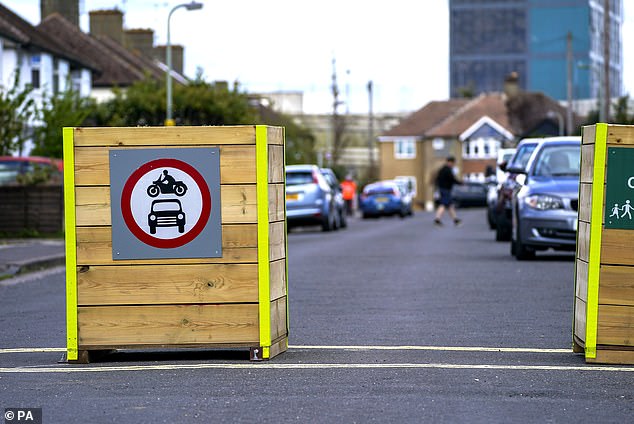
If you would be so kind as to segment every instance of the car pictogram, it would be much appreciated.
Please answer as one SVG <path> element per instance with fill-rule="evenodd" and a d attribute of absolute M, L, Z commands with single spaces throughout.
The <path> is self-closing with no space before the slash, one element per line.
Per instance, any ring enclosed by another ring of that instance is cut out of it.
<path fill-rule="evenodd" d="M 151 234 L 156 234 L 157 227 L 178 227 L 178 233 L 184 233 L 185 229 L 185 213 L 183 212 L 181 202 L 176 199 L 161 199 L 152 201 L 151 211 L 148 215 L 148 224 Z"/>

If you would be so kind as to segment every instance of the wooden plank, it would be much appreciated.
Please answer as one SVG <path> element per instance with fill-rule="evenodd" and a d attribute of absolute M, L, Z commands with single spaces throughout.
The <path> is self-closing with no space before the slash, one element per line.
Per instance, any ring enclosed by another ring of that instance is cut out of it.
<path fill-rule="evenodd" d="M 634 364 L 634 350 L 625 350 L 603 349 L 597 349 L 597 353 L 596 358 L 587 358 L 586 362 L 590 363 L 605 364 L 619 364 L 623 365 Z"/>
<path fill-rule="evenodd" d="M 601 266 L 599 292 L 599 303 L 606 305 L 613 305 L 634 306 L 634 267 L 630 266 L 605 266 Z"/>
<path fill-rule="evenodd" d="M 179 305 L 83 307 L 78 307 L 78 344 L 81 349 L 88 349 L 92 346 L 126 345 L 130 346 L 141 345 L 174 345 L 228 343 L 259 343 L 258 304 L 226 304 L 224 305 Z"/>
<path fill-rule="evenodd" d="M 577 240 L 577 258 L 589 263 L 590 232 L 590 224 L 586 222 L 579 221 L 578 225 Z"/>
<path fill-rule="evenodd" d="M 590 125 L 586 126 L 582 126 L 582 144 L 593 144 L 595 143 L 596 133 L 596 125 Z"/>
<path fill-rule="evenodd" d="M 629 306 L 599 305 L 597 341 L 597 345 L 604 345 L 625 346 L 634 347 L 634 307 Z"/>
<path fill-rule="evenodd" d="M 574 334 L 581 342 L 585 342 L 586 336 L 586 302 L 576 297 L 575 302 L 574 330 Z"/>
<path fill-rule="evenodd" d="M 593 182 L 594 164 L 594 154 L 595 144 L 584 144 L 581 148 L 580 183 L 586 183 L 590 184 Z"/>
<path fill-rule="evenodd" d="M 78 304 L 82 306 L 111 305 L 135 305 L 204 303 L 233 303 L 258 302 L 258 273 L 256 264 L 229 265 L 225 264 L 180 265 L 100 266 L 84 267 L 78 274 L 77 282 Z"/>
<path fill-rule="evenodd" d="M 285 258 L 280 260 L 270 262 L 270 299 L 275 300 L 281 297 L 286 295 L 287 288 L 286 287 L 286 262 Z"/>
<path fill-rule="evenodd" d="M 222 225 L 222 236 L 223 254 L 222 258 L 167 259 L 155 259 L 112 261 L 111 227 L 76 227 L 77 247 L 77 262 L 78 266 L 102 265 L 153 264 L 192 264 L 215 263 L 257 263 L 257 224 L 245 224 L 241 225 Z"/>
<path fill-rule="evenodd" d="M 602 235 L 601 258 L 601 263 L 611 265 L 634 265 L 634 231 L 629 230 L 611 229 L 604 229 Z"/>
<path fill-rule="evenodd" d="M 229 145 L 220 147 L 220 174 L 221 184 L 248 184 L 256 182 L 255 169 L 255 146 L 247 145 Z M 75 147 L 75 186 L 100 185 L 110 185 L 109 166 L 109 148 L 103 147 Z M 201 146 L 178 146 L 178 148 L 199 147 Z M 139 149 L 139 147 L 128 149 L 131 150 Z M 164 147 L 168 149 L 174 147 Z"/>
<path fill-rule="evenodd" d="M 274 261 L 280 259 L 285 258 L 286 254 L 286 236 L 285 221 L 271 223 L 269 227 L 269 260 Z"/>
<path fill-rule="evenodd" d="M 575 292 L 575 296 L 587 303 L 588 277 L 588 263 L 577 258 L 576 262 L 575 276 L 576 276 Z"/>
<path fill-rule="evenodd" d="M 285 188 L 284 184 L 269 184 L 269 194 L 268 198 L 269 202 L 269 222 L 282 221 L 285 219 Z"/>
<path fill-rule="evenodd" d="M 285 178 L 284 155 L 284 146 L 279 145 L 268 145 L 268 176 L 270 184 L 277 183 L 284 183 Z"/>
<path fill-rule="evenodd" d="M 76 226 L 90 226 L 111 225 L 110 196 L 110 191 L 109 187 L 75 187 L 76 205 Z"/>
<path fill-rule="evenodd" d="M 284 145 L 284 127 L 269 126 L 267 129 L 267 138 L 268 144 L 279 145 Z"/>
<path fill-rule="evenodd" d="M 88 128 L 74 128 L 74 146 L 111 146 L 115 147 L 140 146 L 162 147 L 167 145 L 178 146 L 193 145 L 197 146 L 231 144 L 255 144 L 255 127 L 253 126 L 191 127 L 180 126 L 176 127 L 110 127 Z"/>
<path fill-rule="evenodd" d="M 248 223 L 257 223 L 256 185 L 221 185 L 221 218 L 223 224 Z M 111 225 L 110 196 L 110 189 L 106 186 L 88 186 L 86 187 L 76 187 L 76 212 L 77 226 L 90 226 Z"/>
<path fill-rule="evenodd" d="M 579 196 L 578 217 L 579 221 L 587 222 L 587 223 L 591 222 L 592 202 L 592 184 L 585 183 L 581 183 L 579 190 Z"/>
<path fill-rule="evenodd" d="M 611 124 L 608 126 L 607 143 L 609 146 L 614 147 L 630 145 L 634 145 L 634 126 L 630 125 L 619 125 Z"/>
<path fill-rule="evenodd" d="M 270 348 L 269 355 L 269 359 L 271 359 L 280 354 L 284 352 L 288 349 L 288 339 L 289 338 L 285 337 L 278 341 L 273 343 Z"/>
<path fill-rule="evenodd" d="M 278 299 L 271 302 L 271 340 L 275 340 L 286 335 L 287 335 L 287 317 L 286 296 Z"/>

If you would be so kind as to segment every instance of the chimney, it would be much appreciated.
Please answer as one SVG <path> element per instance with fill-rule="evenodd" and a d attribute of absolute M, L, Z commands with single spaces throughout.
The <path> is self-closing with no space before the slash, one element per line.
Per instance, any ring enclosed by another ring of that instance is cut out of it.
<path fill-rule="evenodd" d="M 182 75 L 184 64 L 183 66 L 184 47 L 181 45 L 171 45 L 172 57 L 172 69 Z M 155 57 L 160 61 L 166 64 L 167 63 L 166 56 L 166 45 L 160 45 L 155 48 Z"/>
<path fill-rule="evenodd" d="M 513 71 L 505 78 L 504 85 L 504 92 L 509 99 L 515 96 L 520 93 L 519 76 L 517 72 Z"/>
<path fill-rule="evenodd" d="M 123 35 L 123 12 L 115 8 L 111 10 L 103 10 L 91 11 L 89 12 L 90 20 L 90 34 L 97 36 L 105 35 L 116 41 L 122 45 L 124 44 Z"/>
<path fill-rule="evenodd" d="M 41 0 L 40 3 L 41 20 L 44 20 L 48 16 L 54 13 L 58 13 L 79 28 L 79 0 Z"/>
<path fill-rule="evenodd" d="M 131 29 L 124 32 L 125 47 L 132 51 L 137 52 L 147 58 L 154 58 L 154 50 L 153 46 L 154 42 L 154 31 L 151 29 Z"/>

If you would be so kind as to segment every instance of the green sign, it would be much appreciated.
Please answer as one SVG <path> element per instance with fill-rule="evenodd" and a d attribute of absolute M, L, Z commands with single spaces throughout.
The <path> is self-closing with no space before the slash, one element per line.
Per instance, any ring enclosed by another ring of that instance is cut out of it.
<path fill-rule="evenodd" d="M 607 153 L 607 172 L 605 206 L 605 214 L 604 218 L 605 228 L 616 229 L 634 229 L 634 149 L 621 147 L 609 147 Z"/>

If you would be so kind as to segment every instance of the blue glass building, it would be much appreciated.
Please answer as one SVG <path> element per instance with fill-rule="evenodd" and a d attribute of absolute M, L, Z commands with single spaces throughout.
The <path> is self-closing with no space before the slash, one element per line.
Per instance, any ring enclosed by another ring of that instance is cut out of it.
<path fill-rule="evenodd" d="M 450 14 L 450 92 L 452 97 L 458 97 L 464 89 L 472 90 L 477 94 L 484 92 L 502 91 L 505 77 L 513 71 L 518 72 L 520 85 L 525 90 L 543 92 L 553 98 L 563 100 L 567 98 L 567 33 L 572 35 L 573 66 L 571 78 L 574 99 L 596 98 L 599 92 L 603 65 L 603 40 L 604 0 L 449 0 Z M 612 96 L 622 96 L 622 55 L 621 30 L 623 11 L 623 0 L 610 0 L 610 90 Z"/>

